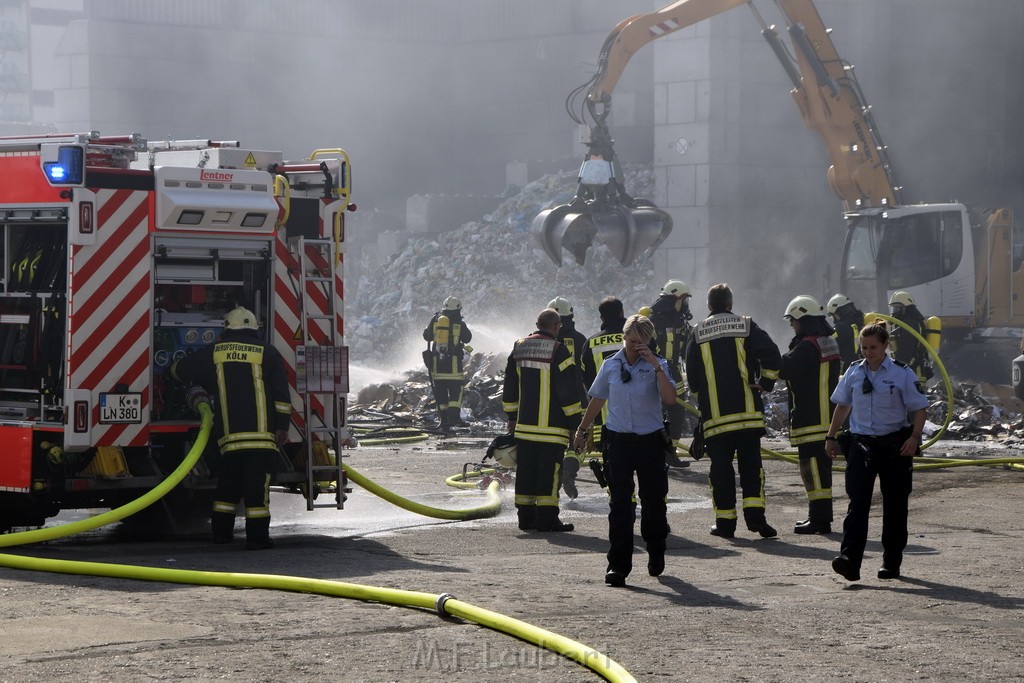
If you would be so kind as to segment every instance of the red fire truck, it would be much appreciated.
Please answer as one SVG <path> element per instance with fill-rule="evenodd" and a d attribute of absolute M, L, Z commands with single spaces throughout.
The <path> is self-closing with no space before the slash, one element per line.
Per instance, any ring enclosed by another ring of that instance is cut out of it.
<path fill-rule="evenodd" d="M 174 360 L 218 339 L 225 312 L 240 304 L 256 312 L 265 338 L 280 350 L 288 366 L 292 398 L 292 425 L 274 484 L 306 495 L 308 507 L 343 507 L 345 484 L 341 455 L 346 440 L 345 397 L 348 390 L 348 357 L 343 341 L 343 266 L 346 211 L 350 211 L 351 167 L 344 149 L 319 149 L 301 162 L 285 162 L 282 153 L 244 148 L 234 141 L 189 140 L 148 143 L 137 135 L 107 137 L 93 133 L 0 138 L 0 444 L 0 531 L 40 525 L 63 509 L 114 508 L 146 492 L 179 465 L 194 441 L 199 421 L 186 405 L 186 388 L 167 372 Z M 218 455 L 210 446 L 191 474 L 164 501 L 135 516 L 175 525 L 208 517 Z M 333 493 L 330 502 L 314 503 L 318 493 Z"/>

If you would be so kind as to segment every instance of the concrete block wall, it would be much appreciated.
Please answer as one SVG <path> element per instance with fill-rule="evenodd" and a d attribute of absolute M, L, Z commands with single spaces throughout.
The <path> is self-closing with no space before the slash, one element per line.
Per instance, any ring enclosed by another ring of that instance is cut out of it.
<path fill-rule="evenodd" d="M 406 229 L 411 233 L 439 234 L 453 230 L 474 219 L 480 219 L 483 215 L 492 211 L 502 202 L 500 196 L 471 195 L 414 195 L 406 200 Z"/>

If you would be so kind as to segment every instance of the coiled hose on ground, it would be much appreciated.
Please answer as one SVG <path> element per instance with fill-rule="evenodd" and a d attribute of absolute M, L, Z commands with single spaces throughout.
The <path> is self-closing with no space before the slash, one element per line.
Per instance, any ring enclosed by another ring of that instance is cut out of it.
<path fill-rule="evenodd" d="M 155 568 L 103 563 L 44 559 L 0 553 L 0 565 L 16 569 L 186 584 L 249 588 L 260 588 L 310 593 L 433 610 L 443 617 L 457 617 L 518 638 L 571 659 L 589 668 L 609 681 L 628 683 L 636 681 L 632 675 L 609 657 L 586 645 L 511 617 L 463 602 L 448 594 L 439 595 L 326 580 L 274 575 Z M 207 403 L 200 403 L 201 428 L 195 443 L 178 468 L 163 482 L 139 498 L 121 507 L 90 518 L 56 527 L 0 535 L 0 548 L 57 539 L 93 529 L 121 520 L 157 501 L 177 485 L 192 469 L 205 449 L 212 427 L 212 414 Z M 501 506 L 497 494 L 498 482 L 493 482 L 488 491 L 489 504 L 465 511 L 448 511 L 413 505 L 431 511 L 437 516 L 442 512 L 459 512 L 466 516 L 444 517 L 452 519 L 471 519 L 496 515 Z M 345 471 L 353 481 L 392 502 L 400 498 L 346 466 Z"/>

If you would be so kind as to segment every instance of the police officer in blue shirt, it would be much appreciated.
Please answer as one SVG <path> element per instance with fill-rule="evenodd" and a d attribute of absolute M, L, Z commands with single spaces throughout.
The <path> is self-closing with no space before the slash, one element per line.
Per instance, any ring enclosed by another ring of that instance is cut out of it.
<path fill-rule="evenodd" d="M 869 514 L 875 479 L 877 475 L 883 500 L 882 544 L 883 548 L 883 563 L 877 574 L 879 579 L 894 579 L 900 576 L 902 558 L 908 537 L 907 521 L 909 496 L 912 489 L 912 456 L 919 453 L 928 400 L 914 371 L 905 364 L 891 359 L 886 353 L 889 335 L 884 325 L 872 324 L 861 329 L 859 341 L 864 360 L 850 365 L 830 398 L 836 405 L 826 440 L 826 452 L 833 459 L 840 453 L 837 435 L 848 416 L 850 420 L 849 434 L 842 436 L 847 465 L 845 481 L 849 503 L 840 553 L 831 563 L 834 571 L 850 581 L 858 581 L 867 537 Z"/>
<path fill-rule="evenodd" d="M 658 577 L 664 570 L 664 556 L 668 531 L 666 497 L 669 489 L 665 458 L 666 448 L 671 445 L 663 420 L 663 407 L 676 402 L 676 385 L 670 374 L 668 362 L 653 352 L 649 345 L 655 334 L 653 323 L 646 316 L 634 315 L 628 318 L 623 327 L 623 348 L 603 362 L 588 392 L 591 398 L 573 443 L 577 453 L 584 447 L 590 426 L 607 402 L 608 410 L 603 429 L 604 463 L 610 497 L 608 566 L 604 581 L 611 586 L 623 586 L 632 566 L 635 507 L 633 500 L 635 472 L 641 509 L 641 533 L 648 550 L 648 573 Z"/>

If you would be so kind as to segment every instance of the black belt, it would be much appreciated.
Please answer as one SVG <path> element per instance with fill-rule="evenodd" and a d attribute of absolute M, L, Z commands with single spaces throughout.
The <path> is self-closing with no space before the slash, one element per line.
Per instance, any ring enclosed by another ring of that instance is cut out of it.
<path fill-rule="evenodd" d="M 898 439 L 902 433 L 908 430 L 910 428 L 903 428 L 903 429 L 884 435 L 866 435 L 851 433 L 851 438 L 856 441 L 867 443 L 890 442 Z"/>
<path fill-rule="evenodd" d="M 605 431 L 607 440 L 614 442 L 629 442 L 640 443 L 660 441 L 661 437 L 660 430 L 648 434 L 624 433 L 616 432 L 606 429 Z"/>

